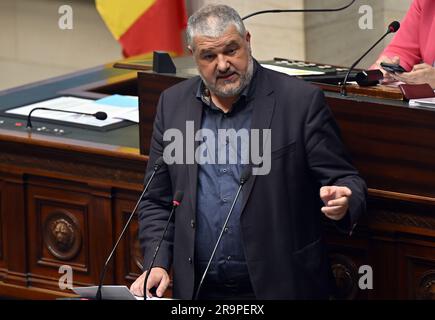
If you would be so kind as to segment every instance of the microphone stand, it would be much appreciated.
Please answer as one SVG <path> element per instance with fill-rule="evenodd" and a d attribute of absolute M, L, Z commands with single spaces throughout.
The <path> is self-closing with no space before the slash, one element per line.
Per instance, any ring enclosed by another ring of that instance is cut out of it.
<path fill-rule="evenodd" d="M 157 246 L 155 249 L 152 260 L 151 261 L 147 270 L 147 273 L 144 280 L 144 302 L 146 299 L 146 285 L 150 274 L 155 262 L 155 260 L 160 249 L 160 247 L 166 233 L 173 215 L 174 214 L 177 207 L 179 206 L 184 194 L 183 193 L 182 191 L 177 191 L 174 197 L 172 209 L 170 213 L 169 217 L 166 223 L 164 230 Z"/>
<path fill-rule="evenodd" d="M 33 109 L 32 109 L 28 115 L 27 117 L 27 121 L 26 128 L 30 130 L 32 129 L 31 116 L 32 113 L 37 110 L 43 110 L 60 112 L 74 114 L 85 115 L 94 117 L 98 119 L 99 120 L 103 120 L 107 119 L 107 114 L 104 112 L 99 111 L 93 114 L 89 113 L 77 112 L 67 110 L 63 110 L 51 108 L 41 107 L 37 107 Z"/>
<path fill-rule="evenodd" d="M 386 33 L 374 44 L 356 61 L 352 64 L 345 76 L 343 83 L 341 87 L 340 94 L 343 96 L 347 96 L 347 89 L 346 87 L 348 78 L 351 72 L 362 59 L 375 47 L 388 35 L 391 33 L 395 33 L 398 29 L 400 26 L 395 29 L 391 27 L 391 23 Z"/>
<path fill-rule="evenodd" d="M 249 171 L 245 171 L 240 180 L 239 188 L 238 188 L 237 192 L 225 221 L 212 253 L 205 270 L 203 274 L 195 294 L 194 300 L 198 300 L 199 294 L 204 281 L 212 261 L 215 255 L 218 246 L 220 242 L 224 232 L 234 208 L 235 204 L 236 203 L 242 188 L 250 176 Z"/>
<path fill-rule="evenodd" d="M 335 12 L 344 10 L 353 5 L 356 0 L 352 0 L 350 3 L 344 6 L 338 8 L 324 9 L 279 9 L 265 10 L 252 13 L 242 18 L 242 20 L 245 20 L 251 17 L 262 14 L 271 13 L 300 13 L 305 12 L 309 13 L 316 12 Z"/>
<path fill-rule="evenodd" d="M 98 287 L 96 295 L 96 300 L 102 300 L 102 287 L 108 265 L 111 260 L 113 255 L 125 233 L 133 217 L 136 212 L 141 200 L 148 189 L 156 173 L 161 166 L 163 162 L 163 158 L 161 157 L 156 160 L 152 174 L 146 185 L 135 206 L 118 238 L 104 265 L 102 273 L 100 274 L 100 278 Z"/>

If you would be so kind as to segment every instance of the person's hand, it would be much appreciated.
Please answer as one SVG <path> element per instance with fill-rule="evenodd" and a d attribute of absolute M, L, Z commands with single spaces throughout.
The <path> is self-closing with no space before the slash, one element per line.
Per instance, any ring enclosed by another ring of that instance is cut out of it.
<path fill-rule="evenodd" d="M 342 219 L 346 214 L 348 210 L 349 204 L 349 199 L 352 194 L 351 190 L 347 187 L 333 186 L 325 186 L 320 189 L 320 197 L 325 205 L 325 206 L 321 208 L 322 212 L 329 218 L 337 221 Z"/>
<path fill-rule="evenodd" d="M 404 73 L 398 74 L 394 74 L 393 77 L 397 80 L 402 81 L 406 83 L 413 84 L 421 84 L 428 83 L 435 90 L 435 67 L 430 66 L 429 64 L 424 63 L 422 64 L 414 65 L 412 71 Z"/>
<path fill-rule="evenodd" d="M 396 64 L 400 64 L 400 57 L 396 56 L 392 57 L 394 58 L 390 58 L 388 57 L 383 55 L 376 61 L 375 66 L 380 69 L 384 76 L 384 78 L 382 81 L 382 83 L 389 83 L 397 81 L 393 76 L 393 74 L 384 70 L 380 64 L 383 62 L 385 63 Z"/>
<path fill-rule="evenodd" d="M 147 281 L 146 290 L 146 297 L 151 297 L 152 296 L 149 291 L 152 287 L 157 287 L 156 295 L 161 298 L 169 285 L 170 281 L 169 275 L 165 269 L 158 267 L 154 267 L 151 271 L 150 275 Z M 130 292 L 136 296 L 144 296 L 143 292 L 144 282 L 146 276 L 147 270 L 142 275 L 137 278 L 130 288 Z"/>

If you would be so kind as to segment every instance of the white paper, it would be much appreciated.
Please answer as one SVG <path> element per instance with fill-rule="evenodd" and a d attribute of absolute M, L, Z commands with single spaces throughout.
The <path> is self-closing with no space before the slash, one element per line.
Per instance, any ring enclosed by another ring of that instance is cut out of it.
<path fill-rule="evenodd" d="M 111 285 L 103 285 L 101 291 L 103 300 L 144 300 L 144 298 L 133 295 L 130 291 L 127 286 Z M 95 299 L 98 288 L 98 286 L 91 286 L 87 287 L 75 287 L 71 289 L 82 298 L 91 299 Z M 167 298 L 151 297 L 146 300 L 172 300 L 174 299 Z"/>
<path fill-rule="evenodd" d="M 324 72 L 308 70 L 298 69 L 273 65 L 267 64 L 262 64 L 262 66 L 268 69 L 283 73 L 292 76 L 300 76 L 317 75 L 321 75 L 325 74 Z"/>
<path fill-rule="evenodd" d="M 421 99 L 411 99 L 409 102 L 409 106 L 412 107 L 422 108 L 435 109 L 435 98 L 425 98 Z"/>
<path fill-rule="evenodd" d="M 104 285 L 101 292 L 103 300 L 138 300 L 136 296 L 134 296 L 126 286 L 122 286 Z M 91 286 L 87 287 L 76 287 L 72 289 L 76 294 L 80 295 L 80 297 L 90 299 L 95 299 L 98 288 L 98 286 Z"/>
<path fill-rule="evenodd" d="M 130 110 L 116 116 L 115 117 L 115 118 L 120 119 L 131 121 L 137 123 L 139 123 L 139 111 L 137 107 L 136 109 Z"/>
<path fill-rule="evenodd" d="M 87 113 L 93 114 L 97 112 L 104 112 L 108 115 L 106 120 L 99 120 L 92 116 L 65 113 L 56 111 L 44 110 L 35 110 L 32 114 L 32 118 L 48 119 L 68 122 L 98 127 L 103 127 L 121 122 L 123 114 L 128 113 L 133 110 L 139 109 L 134 107 L 133 108 L 119 107 L 111 105 L 106 105 L 97 103 L 93 100 L 74 97 L 60 97 L 8 110 L 7 113 L 27 116 L 31 110 L 37 107 L 41 107 L 50 108 L 68 111 Z"/>

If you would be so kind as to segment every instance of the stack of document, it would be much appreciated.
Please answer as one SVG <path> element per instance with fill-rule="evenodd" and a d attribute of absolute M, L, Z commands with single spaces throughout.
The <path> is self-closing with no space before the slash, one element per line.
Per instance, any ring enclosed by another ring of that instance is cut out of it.
<path fill-rule="evenodd" d="M 414 99 L 411 99 L 409 102 L 409 106 L 411 107 L 420 108 L 431 109 L 435 110 L 435 98 L 431 97 L 433 98 Z"/>
<path fill-rule="evenodd" d="M 48 110 L 36 110 L 32 113 L 32 117 L 37 118 L 62 121 L 101 128 L 127 120 L 137 123 L 139 122 L 138 101 L 138 97 L 132 96 L 113 95 L 98 100 L 94 100 L 67 96 L 55 98 L 8 110 L 6 113 L 26 116 L 35 108 L 45 108 L 62 110 L 72 112 L 94 114 L 98 112 L 104 112 L 108 115 L 106 120 L 99 120 L 91 116 Z"/>

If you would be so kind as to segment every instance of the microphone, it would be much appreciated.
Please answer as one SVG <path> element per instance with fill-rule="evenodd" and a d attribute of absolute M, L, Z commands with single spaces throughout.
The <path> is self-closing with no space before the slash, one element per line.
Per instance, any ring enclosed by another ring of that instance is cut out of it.
<path fill-rule="evenodd" d="M 154 254 L 152 259 L 147 270 L 147 272 L 146 276 L 144 280 L 144 290 L 143 288 L 144 294 L 144 300 L 146 300 L 146 286 L 149 276 L 154 265 L 155 260 L 160 249 L 160 247 L 168 228 L 173 215 L 174 214 L 176 209 L 181 203 L 184 193 L 181 191 L 176 191 L 174 198 L 172 202 L 172 209 L 170 213 L 169 217 L 166 223 L 164 230 L 157 246 L 156 246 Z"/>
<path fill-rule="evenodd" d="M 400 27 L 400 23 L 397 21 L 393 21 L 388 27 L 388 28 L 385 34 L 373 45 L 356 61 L 354 62 L 347 72 L 342 85 L 341 90 L 341 95 L 343 96 L 347 96 L 347 92 L 346 87 L 348 78 L 351 72 L 362 59 L 376 46 L 388 35 L 391 33 L 394 33 L 398 31 Z"/>
<path fill-rule="evenodd" d="M 243 170 L 240 180 L 239 185 L 237 192 L 227 216 L 216 243 L 212 253 L 205 270 L 203 273 L 195 295 L 194 300 L 198 300 L 199 294 L 205 278 L 207 274 L 208 270 L 215 255 L 218 246 L 220 242 L 225 229 L 228 223 L 230 217 L 233 211 L 235 204 L 236 203 L 242 188 L 248 180 L 250 178 L 251 174 L 250 168 Z"/>
<path fill-rule="evenodd" d="M 107 113 L 100 111 L 93 114 L 73 111 L 63 110 L 51 108 L 41 107 L 37 107 L 33 109 L 32 109 L 28 115 L 26 128 L 30 129 L 32 128 L 31 119 L 31 115 L 34 111 L 39 110 L 46 110 L 62 112 L 67 113 L 85 115 L 92 116 L 99 120 L 103 120 L 107 119 Z"/>
<path fill-rule="evenodd" d="M 164 162 L 162 157 L 160 157 L 155 161 L 153 169 L 152 174 L 145 186 L 134 208 L 127 221 L 116 242 L 105 263 L 103 269 L 101 273 L 98 287 L 96 295 L 96 300 L 102 300 L 102 288 L 104 279 L 107 269 L 108 265 L 111 260 L 114 253 L 125 233 L 133 217 L 136 212 L 140 202 L 147 191 L 158 170 L 160 169 Z"/>
<path fill-rule="evenodd" d="M 242 18 L 242 20 L 245 20 L 251 17 L 262 14 L 271 13 L 293 13 L 308 12 L 306 13 L 315 12 L 336 12 L 344 10 L 353 5 L 356 0 L 352 0 L 350 3 L 344 6 L 338 8 L 322 9 L 282 9 L 264 10 L 255 12 L 248 15 Z"/>

